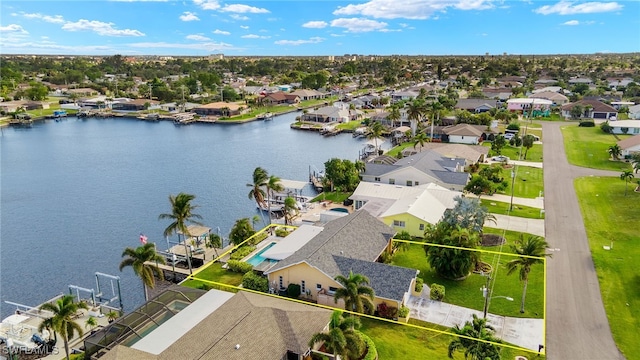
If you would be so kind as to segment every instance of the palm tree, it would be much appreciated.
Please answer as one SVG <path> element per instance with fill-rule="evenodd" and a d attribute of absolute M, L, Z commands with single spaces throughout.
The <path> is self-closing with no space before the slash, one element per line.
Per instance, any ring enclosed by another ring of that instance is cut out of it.
<path fill-rule="evenodd" d="M 431 124 L 431 128 L 430 141 L 433 141 L 434 125 L 434 123 L 440 124 L 440 111 L 444 109 L 444 107 L 439 101 L 435 101 L 429 105 L 429 108 L 433 115 L 435 112 L 436 118 L 434 122 L 433 116 L 432 114 Z"/>
<path fill-rule="evenodd" d="M 540 257 L 551 256 L 551 254 L 546 254 L 546 249 L 549 245 L 543 238 L 531 235 L 526 238 L 521 234 L 519 238 L 514 245 L 510 245 L 514 253 L 522 256 L 508 262 L 506 265 L 507 269 L 507 276 L 513 273 L 517 270 L 519 270 L 519 277 L 523 284 L 523 290 L 520 313 L 524 313 L 525 300 L 528 282 L 528 276 L 533 265 L 540 264 L 544 262 Z"/>
<path fill-rule="evenodd" d="M 414 149 L 416 149 L 418 145 L 421 145 L 421 151 L 425 143 L 430 141 L 429 137 L 427 137 L 427 135 L 422 132 L 420 132 L 416 134 L 413 140 L 414 142 Z"/>
<path fill-rule="evenodd" d="M 634 179 L 634 174 L 632 170 L 624 170 L 620 175 L 620 179 L 624 181 L 625 181 L 625 196 L 627 196 L 628 183 L 629 181 Z"/>
<path fill-rule="evenodd" d="M 635 162 L 633 166 L 634 171 L 636 174 L 639 170 L 640 172 L 640 161 L 636 162 Z"/>
<path fill-rule="evenodd" d="M 209 241 L 208 245 L 214 249 L 214 252 L 216 256 L 217 259 L 219 255 L 218 256 L 217 250 L 218 248 L 222 248 L 222 238 L 219 234 L 215 233 L 211 233 L 210 235 L 209 233 Z"/>
<path fill-rule="evenodd" d="M 81 326 L 74 321 L 73 318 L 80 309 L 87 309 L 88 307 L 86 303 L 82 302 L 74 302 L 74 295 L 64 295 L 54 303 L 45 303 L 40 306 L 40 310 L 44 310 L 52 312 L 53 316 L 44 320 L 39 326 L 39 331 L 46 329 L 51 329 L 54 333 L 54 338 L 57 339 L 58 332 L 62 336 L 67 360 L 69 360 L 69 341 L 77 331 L 78 336 L 82 336 L 83 332 Z"/>
<path fill-rule="evenodd" d="M 267 195 L 264 189 L 262 188 L 266 187 L 269 178 L 268 174 L 266 170 L 260 167 L 256 167 L 253 172 L 253 184 L 247 184 L 246 186 L 252 188 L 248 194 L 248 198 L 255 200 L 257 205 L 259 209 L 264 209 L 266 204 L 265 199 Z M 263 217 L 263 222 L 266 226 L 266 223 Z"/>
<path fill-rule="evenodd" d="M 373 289 L 369 285 L 370 281 L 366 276 L 359 274 L 354 274 L 351 270 L 349 276 L 345 277 L 341 275 L 336 276 L 335 279 L 342 287 L 336 290 L 334 296 L 335 303 L 337 303 L 339 299 L 343 299 L 345 303 L 345 309 L 360 313 L 373 313 L 374 309 L 373 301 L 375 297 Z"/>
<path fill-rule="evenodd" d="M 145 296 L 145 300 L 148 300 L 147 287 L 151 288 L 155 288 L 155 279 L 154 275 L 157 275 L 160 279 L 164 278 L 163 272 L 155 265 L 149 264 L 149 262 L 154 262 L 164 264 L 166 263 L 164 257 L 158 254 L 155 249 L 155 244 L 151 243 L 147 243 L 135 249 L 128 247 L 123 251 L 122 256 L 124 258 L 119 265 L 119 270 L 122 271 L 125 267 L 130 266 L 132 267 L 135 274 L 141 279 Z"/>
<path fill-rule="evenodd" d="M 285 198 L 284 203 L 284 213 L 285 225 L 292 225 L 293 221 L 292 221 L 294 216 L 295 217 L 299 212 L 299 211 L 296 200 L 292 197 L 288 196 L 290 197 Z"/>
<path fill-rule="evenodd" d="M 390 109 L 388 116 L 387 114 L 387 119 L 391 121 L 391 126 L 394 127 L 395 127 L 395 123 L 396 121 L 401 119 L 402 116 L 398 107 L 394 105 L 395 106 L 391 106 Z"/>
<path fill-rule="evenodd" d="M 172 213 L 159 214 L 159 219 L 170 219 L 174 221 L 164 230 L 164 236 L 167 237 L 177 233 L 179 242 L 180 242 L 180 233 L 185 237 L 184 242 L 185 252 L 190 273 L 192 274 L 191 257 L 187 249 L 186 237 L 191 236 L 187 227 L 187 223 L 202 225 L 201 223 L 194 220 L 195 219 L 202 219 L 202 216 L 193 212 L 198 206 L 191 204 L 191 201 L 195 199 L 195 195 L 184 193 L 181 192 L 175 196 L 171 195 L 169 197 Z"/>
<path fill-rule="evenodd" d="M 609 146 L 608 151 L 614 160 L 619 160 L 620 154 L 621 156 L 622 151 L 619 145 L 615 144 L 616 145 Z"/>
<path fill-rule="evenodd" d="M 409 105 L 407 111 L 407 116 L 411 123 L 412 132 L 412 136 L 415 136 L 415 132 L 418 124 L 421 120 L 426 111 L 426 106 L 423 100 L 415 99 Z"/>
<path fill-rule="evenodd" d="M 346 359 L 358 359 L 364 351 L 364 343 L 357 330 L 361 325 L 360 320 L 356 317 L 343 317 L 341 311 L 335 310 L 332 314 L 329 324 L 329 333 L 320 333 L 314 334 L 309 342 L 309 346 L 312 347 L 317 343 L 323 342 L 326 349 L 335 355 L 339 355 Z"/>
<path fill-rule="evenodd" d="M 471 340 L 466 338 L 458 337 L 449 343 L 448 352 L 448 357 L 453 359 L 455 351 L 464 350 L 465 359 L 476 360 L 500 360 L 500 348 L 494 344 L 478 341 Z M 451 330 L 454 334 L 461 335 L 478 339 L 500 343 L 500 340 L 493 336 L 495 329 L 487 324 L 487 319 L 483 318 L 479 318 L 474 314 L 471 322 L 467 321 L 464 326 L 455 325 Z"/>
<path fill-rule="evenodd" d="M 368 139 L 373 139 L 375 144 L 376 150 L 378 149 L 378 139 L 382 134 L 383 130 L 384 130 L 382 125 L 380 122 L 374 121 L 369 127 L 369 132 L 367 136 Z"/>
<path fill-rule="evenodd" d="M 230 232 L 229 237 L 230 242 L 234 245 L 239 245 L 247 239 L 252 236 L 256 233 L 253 227 L 249 218 L 241 218 L 236 221 Z"/>
<path fill-rule="evenodd" d="M 281 178 L 277 177 L 278 176 L 271 175 L 268 179 L 265 186 L 267 191 L 267 202 L 269 218 L 269 224 L 271 224 L 271 201 L 274 197 L 274 193 L 284 191 L 285 189 L 281 182 Z"/>

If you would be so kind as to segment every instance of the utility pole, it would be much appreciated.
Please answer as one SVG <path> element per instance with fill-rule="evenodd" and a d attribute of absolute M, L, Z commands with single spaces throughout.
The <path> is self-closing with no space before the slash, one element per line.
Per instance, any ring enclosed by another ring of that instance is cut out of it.
<path fill-rule="evenodd" d="M 489 302 L 490 296 L 490 286 L 491 276 L 487 275 L 486 285 L 481 289 L 483 292 L 484 299 L 483 318 L 485 318 L 486 320 L 487 315 Z"/>

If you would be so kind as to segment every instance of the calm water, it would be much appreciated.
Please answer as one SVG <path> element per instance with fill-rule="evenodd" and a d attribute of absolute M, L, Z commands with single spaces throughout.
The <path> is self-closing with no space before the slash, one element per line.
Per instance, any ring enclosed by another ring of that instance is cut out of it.
<path fill-rule="evenodd" d="M 257 214 L 255 203 L 247 197 L 254 167 L 261 166 L 280 178 L 307 181 L 309 165 L 322 169 L 324 162 L 333 157 L 355 159 L 365 140 L 355 140 L 348 134 L 325 138 L 313 132 L 291 130 L 289 126 L 297 114 L 291 113 L 266 122 L 262 121 L 239 125 L 193 125 L 177 127 L 170 122 L 149 123 L 130 119 L 97 119 L 81 120 L 71 118 L 58 122 L 48 121 L 27 129 L 4 128 L 0 139 L 1 161 L 1 235 L 0 294 L 3 318 L 15 309 L 3 303 L 8 300 L 34 306 L 62 292 L 67 292 L 70 284 L 95 289 L 95 271 L 121 276 L 124 305 L 129 311 L 141 303 L 143 298 L 139 281 L 129 267 L 120 274 L 118 266 L 123 248 L 139 246 L 139 234 L 143 233 L 163 250 L 167 246 L 162 234 L 169 221 L 158 221 L 158 214 L 170 211 L 168 196 L 182 191 L 196 195 L 195 204 L 200 206 L 196 212 L 203 216 L 202 222 L 226 235 L 236 219 Z"/>

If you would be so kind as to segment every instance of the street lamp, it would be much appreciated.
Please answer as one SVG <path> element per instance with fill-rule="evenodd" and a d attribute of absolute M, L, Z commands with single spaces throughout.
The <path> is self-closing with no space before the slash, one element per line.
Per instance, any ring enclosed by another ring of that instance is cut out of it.
<path fill-rule="evenodd" d="M 516 175 L 515 171 L 516 167 L 515 163 L 513 166 L 514 166 L 512 170 L 511 171 L 511 197 L 509 211 L 512 211 L 513 209 L 514 188 L 515 179 Z"/>
<path fill-rule="evenodd" d="M 496 298 L 503 298 L 509 301 L 513 301 L 515 300 L 511 297 L 505 296 L 491 296 L 491 291 L 489 285 L 491 280 L 491 276 L 487 276 L 487 284 L 483 286 L 483 287 L 479 289 L 482 291 L 484 299 L 483 318 L 485 318 L 486 320 L 490 300 Z"/>

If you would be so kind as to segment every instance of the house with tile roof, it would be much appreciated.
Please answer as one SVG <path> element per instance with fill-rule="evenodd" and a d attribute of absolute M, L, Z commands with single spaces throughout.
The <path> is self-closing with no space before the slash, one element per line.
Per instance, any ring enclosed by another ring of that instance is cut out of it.
<path fill-rule="evenodd" d="M 467 99 L 459 99 L 454 107 L 455 109 L 466 110 L 475 113 L 480 113 L 488 111 L 499 106 L 498 100 L 490 99 L 486 99 L 471 98 Z"/>
<path fill-rule="evenodd" d="M 617 117 L 618 110 L 607 104 L 598 100 L 592 100 L 585 99 L 572 103 L 568 103 L 562 106 L 561 109 L 562 116 L 566 118 L 572 118 L 571 111 L 575 106 L 581 106 L 583 110 L 583 113 L 580 118 L 605 119 L 609 119 Z"/>
<path fill-rule="evenodd" d="M 300 97 L 297 95 L 280 91 L 267 94 L 259 100 L 263 103 L 271 105 L 286 104 L 296 104 L 300 102 Z"/>
<path fill-rule="evenodd" d="M 107 360 L 133 359 L 152 360 L 180 359 L 185 360 L 208 359 L 270 359 L 274 360 L 289 359 L 303 360 L 311 351 L 308 342 L 314 334 L 327 330 L 331 314 L 330 310 L 263 295 L 242 291 L 235 294 L 213 289 L 203 294 L 197 299 L 181 310 L 164 310 L 168 312 L 176 312 L 168 320 L 162 321 L 167 316 L 156 318 L 152 322 L 149 317 L 140 317 L 145 308 L 172 309 L 171 304 L 162 308 L 160 303 L 154 298 L 141 307 L 142 311 L 137 310 L 133 312 L 138 318 L 149 322 L 148 330 L 142 331 L 128 340 L 106 346 L 100 350 L 100 359 Z M 118 321 L 99 331 L 107 332 L 119 329 Z M 91 338 L 85 342 L 85 348 L 92 348 Z M 179 292 L 175 286 L 171 291 Z"/>
<path fill-rule="evenodd" d="M 365 211 L 358 211 L 326 223 L 319 232 L 310 232 L 311 236 L 299 249 L 264 272 L 272 286 L 282 290 L 286 289 L 289 284 L 298 284 L 305 295 L 319 304 L 345 308 L 342 299 L 336 303 L 333 296 L 341 285 L 334 279 L 339 275 L 348 277 L 351 272 L 365 275 L 370 281 L 369 286 L 374 290 L 375 296 L 374 304 L 376 308 L 381 303 L 398 308 L 407 301 L 408 297 L 415 285 L 417 270 L 376 262 L 382 253 L 390 250 L 391 241 L 396 231 Z M 296 233 L 296 229 L 290 236 Z"/>
<path fill-rule="evenodd" d="M 551 91 L 545 91 L 541 92 L 537 92 L 529 96 L 529 98 L 544 99 L 548 100 L 553 102 L 554 105 L 563 105 L 570 101 L 569 100 L 568 97 L 564 96 L 564 95 L 557 92 Z"/>
<path fill-rule="evenodd" d="M 461 191 L 470 179 L 470 175 L 463 171 L 467 161 L 462 158 L 456 158 L 446 157 L 434 151 L 425 151 L 397 160 L 393 165 L 369 163 L 365 163 L 365 169 L 361 174 L 362 181 L 377 183 L 383 183 L 401 186 L 417 186 L 421 184 L 434 183 L 447 189 Z"/>
<path fill-rule="evenodd" d="M 356 210 L 366 211 L 397 231 L 405 231 L 416 237 L 423 237 L 427 225 L 435 225 L 442 217 L 445 211 L 454 207 L 456 197 L 462 196 L 462 192 L 449 190 L 432 183 L 409 187 L 378 183 L 371 183 L 362 181 L 349 198 L 354 201 L 354 206 Z"/>
<path fill-rule="evenodd" d="M 322 99 L 326 97 L 326 94 L 322 92 L 316 90 L 310 89 L 298 89 L 292 92 L 291 91 L 291 95 L 297 95 L 300 99 L 301 101 L 318 99 Z"/>
<path fill-rule="evenodd" d="M 620 141 L 616 144 L 622 149 L 622 154 L 621 154 L 624 158 L 628 158 L 635 154 L 640 154 L 640 134 L 627 138 Z"/>

